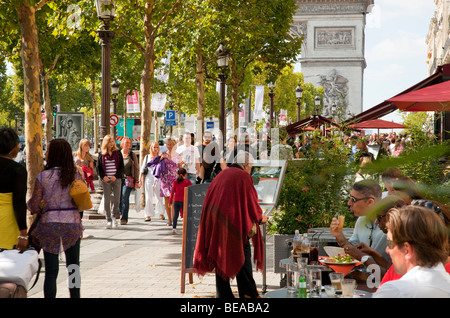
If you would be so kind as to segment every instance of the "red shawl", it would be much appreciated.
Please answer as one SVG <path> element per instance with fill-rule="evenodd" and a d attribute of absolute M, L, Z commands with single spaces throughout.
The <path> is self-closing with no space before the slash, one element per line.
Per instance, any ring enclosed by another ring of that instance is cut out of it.
<path fill-rule="evenodd" d="M 209 187 L 204 200 L 194 256 L 194 267 L 199 275 L 203 275 L 214 270 L 224 278 L 234 278 L 243 266 L 245 258 L 242 245 L 247 242 L 249 233 L 254 223 L 258 224 L 262 217 L 262 211 L 258 203 L 257 194 L 251 176 L 242 169 L 235 167 L 230 167 L 218 174 Z M 263 270 L 263 242 L 259 226 L 256 226 L 258 232 L 252 238 L 254 253 L 253 257 L 257 270 Z"/>

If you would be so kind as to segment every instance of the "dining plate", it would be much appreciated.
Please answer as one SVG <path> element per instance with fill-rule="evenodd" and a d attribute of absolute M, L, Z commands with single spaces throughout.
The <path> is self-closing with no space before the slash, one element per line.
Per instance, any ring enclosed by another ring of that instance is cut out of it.
<path fill-rule="evenodd" d="M 323 248 L 329 257 L 333 257 L 340 254 L 342 255 L 345 254 L 344 248 L 340 247 L 330 246 L 324 246 Z"/>
<path fill-rule="evenodd" d="M 337 262 L 329 262 L 325 260 L 327 259 L 320 259 L 321 262 L 328 265 L 349 265 L 356 264 L 360 261 L 356 260 L 355 260 L 351 262 L 343 262 L 345 263 Z"/>

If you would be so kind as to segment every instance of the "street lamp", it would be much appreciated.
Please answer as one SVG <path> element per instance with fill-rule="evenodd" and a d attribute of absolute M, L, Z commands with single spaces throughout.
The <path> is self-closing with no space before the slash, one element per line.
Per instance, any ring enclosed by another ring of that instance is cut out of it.
<path fill-rule="evenodd" d="M 273 90 L 275 87 L 275 83 L 273 82 L 267 83 L 270 90 L 269 94 L 268 94 L 270 98 L 270 106 L 269 123 L 269 133 L 272 126 L 273 119 L 274 105 L 274 98 L 275 94 L 274 94 Z"/>
<path fill-rule="evenodd" d="M 111 41 L 114 37 L 114 32 L 109 29 L 110 21 L 114 19 L 115 13 L 115 1 L 109 0 L 96 0 L 97 16 L 103 22 L 102 29 L 97 31 L 98 35 L 101 40 L 102 50 L 102 78 L 101 101 L 101 112 L 100 135 L 101 141 L 108 133 L 110 125 L 110 113 L 109 115 L 111 89 L 110 85 L 111 79 L 110 71 L 111 57 Z"/>
<path fill-rule="evenodd" d="M 301 100 L 303 92 L 303 91 L 300 82 L 295 90 L 295 94 L 297 99 L 297 121 L 300 121 L 300 116 L 301 104 Z"/>
<path fill-rule="evenodd" d="M 225 70 L 228 66 L 229 58 L 229 51 L 223 43 L 221 42 L 218 49 L 215 52 L 217 59 L 217 63 L 220 70 L 218 75 L 220 82 L 220 101 L 219 124 L 219 128 L 221 132 L 222 144 L 223 148 L 225 148 L 226 131 L 225 124 L 225 85 L 226 75 Z M 220 139 L 219 142 L 220 145 Z"/>
<path fill-rule="evenodd" d="M 118 92 L 119 94 L 120 81 L 119 83 L 118 79 L 115 79 L 113 83 L 111 85 L 111 90 L 113 106 L 113 114 L 116 114 L 117 112 Z M 113 127 L 113 133 L 115 140 L 116 138 L 116 127 Z"/>
<path fill-rule="evenodd" d="M 316 114 L 318 117 L 319 113 L 319 108 L 321 103 L 321 99 L 319 95 L 316 95 L 315 100 Z"/>
<path fill-rule="evenodd" d="M 333 119 L 336 116 L 337 112 L 337 107 L 335 102 L 333 102 L 331 106 L 331 115 Z"/>

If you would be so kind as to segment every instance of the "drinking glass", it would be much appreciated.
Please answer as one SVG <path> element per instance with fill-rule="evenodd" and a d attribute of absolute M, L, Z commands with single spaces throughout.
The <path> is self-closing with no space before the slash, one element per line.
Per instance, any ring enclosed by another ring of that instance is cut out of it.
<path fill-rule="evenodd" d="M 312 270 L 311 268 L 309 272 L 310 276 L 310 298 L 320 298 L 321 296 L 321 290 L 322 282 L 321 277 L 322 271 L 321 269 L 313 268 Z"/>
<path fill-rule="evenodd" d="M 325 285 L 324 287 L 326 294 L 328 298 L 333 298 L 335 297 L 336 289 L 335 285 Z"/>
<path fill-rule="evenodd" d="M 342 290 L 342 286 L 341 285 L 344 278 L 344 274 L 342 273 L 333 272 L 329 273 L 329 276 L 331 284 L 335 286 L 337 292 Z"/>
<path fill-rule="evenodd" d="M 344 298 L 353 298 L 354 293 L 356 286 L 356 280 L 354 279 L 343 279 L 342 282 L 342 294 Z"/>
<path fill-rule="evenodd" d="M 298 265 L 295 263 L 291 262 L 286 265 L 286 281 L 288 293 L 294 293 L 298 291 L 299 271 Z"/>
<path fill-rule="evenodd" d="M 311 242 L 310 240 L 310 245 L 309 260 L 310 264 L 316 264 L 312 262 L 318 262 L 319 250 L 319 241 L 317 240 L 312 240 Z"/>

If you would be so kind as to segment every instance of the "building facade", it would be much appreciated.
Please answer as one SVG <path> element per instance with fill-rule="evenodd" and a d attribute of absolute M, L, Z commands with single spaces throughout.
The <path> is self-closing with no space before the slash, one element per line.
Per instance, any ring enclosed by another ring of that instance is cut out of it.
<path fill-rule="evenodd" d="M 294 16 L 291 31 L 294 36 L 304 36 L 304 41 L 300 60 L 304 81 L 324 88 L 324 94 L 322 115 L 330 116 L 332 107 L 336 106 L 347 116 L 358 114 L 363 110 L 363 76 L 366 65 L 365 56 L 365 32 L 366 16 L 374 6 L 374 0 L 297 0 L 298 8 Z"/>

